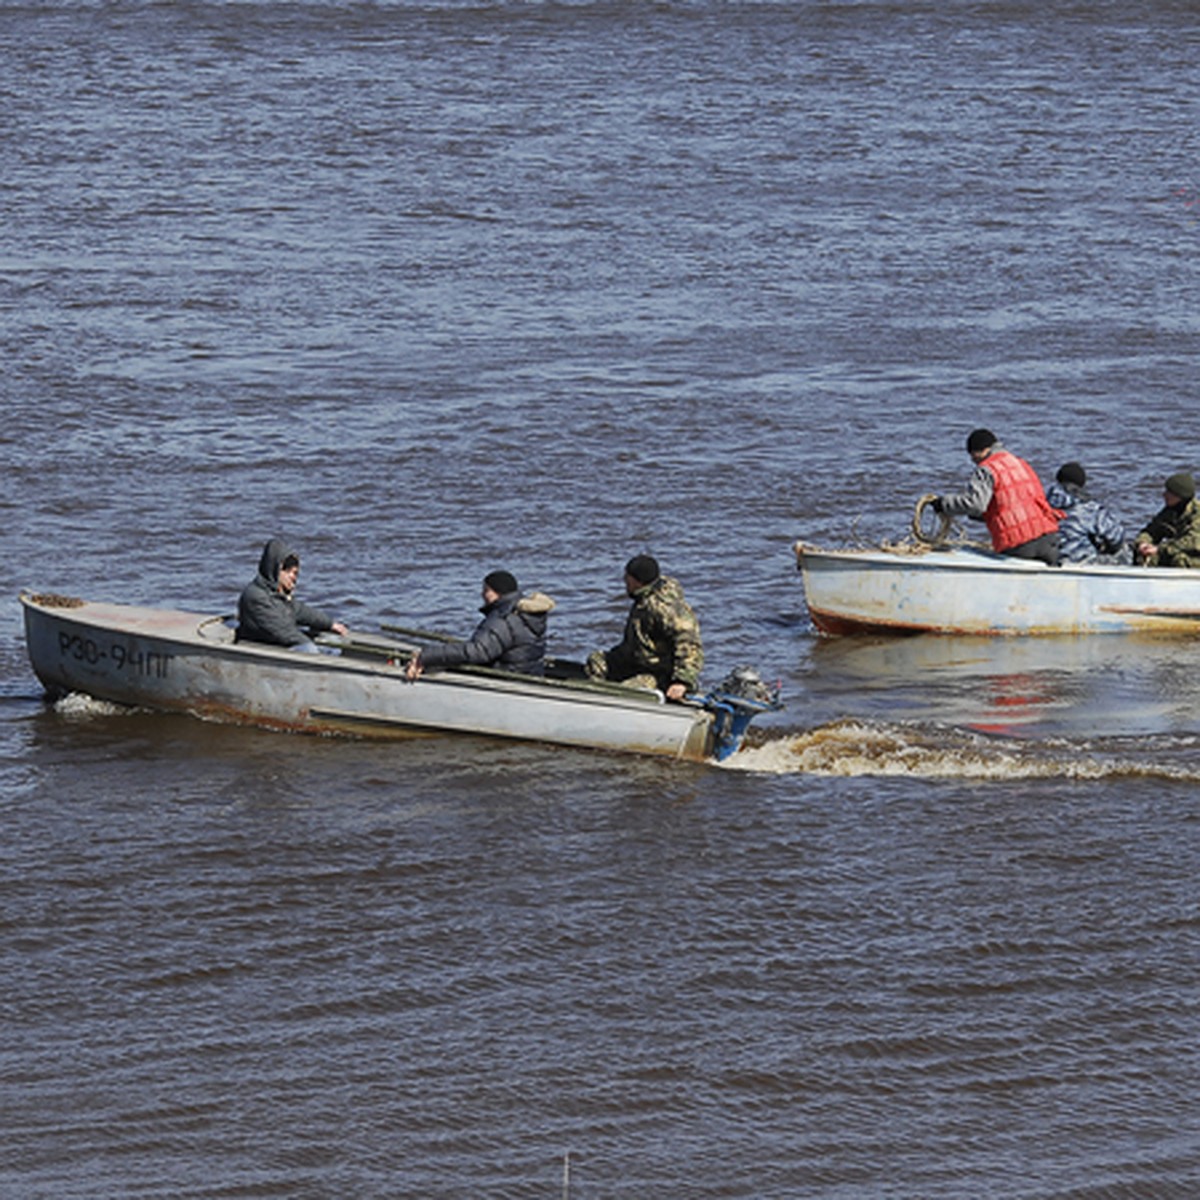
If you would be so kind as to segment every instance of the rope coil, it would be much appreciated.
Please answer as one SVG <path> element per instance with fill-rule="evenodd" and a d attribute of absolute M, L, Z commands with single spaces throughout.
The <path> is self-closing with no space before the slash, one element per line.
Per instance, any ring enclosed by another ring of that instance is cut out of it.
<path fill-rule="evenodd" d="M 925 513 L 937 497 L 931 493 L 921 496 L 917 502 L 912 521 L 912 534 L 918 542 L 931 546 L 946 545 L 952 522 L 951 516 L 944 512 L 937 514 L 937 529 L 926 530 L 924 520 Z"/>

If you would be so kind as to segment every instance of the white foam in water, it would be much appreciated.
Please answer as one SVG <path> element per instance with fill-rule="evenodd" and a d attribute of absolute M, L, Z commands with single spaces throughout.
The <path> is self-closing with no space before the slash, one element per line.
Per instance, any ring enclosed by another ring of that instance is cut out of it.
<path fill-rule="evenodd" d="M 54 709 L 59 715 L 73 719 L 88 719 L 125 714 L 133 711 L 128 707 L 79 693 L 69 693 L 55 702 Z"/>
<path fill-rule="evenodd" d="M 1145 761 L 1096 754 L 1085 745 L 1056 744 L 1052 749 L 1042 744 L 982 738 L 960 730 L 911 727 L 846 720 L 786 735 L 757 746 L 745 748 L 722 765 L 733 769 L 774 774 L 812 774 L 847 777 L 878 776 L 999 781 L 1044 778 L 1097 779 L 1121 776 L 1159 776 L 1164 778 L 1200 780 L 1200 773 L 1177 766 L 1148 767 Z"/>

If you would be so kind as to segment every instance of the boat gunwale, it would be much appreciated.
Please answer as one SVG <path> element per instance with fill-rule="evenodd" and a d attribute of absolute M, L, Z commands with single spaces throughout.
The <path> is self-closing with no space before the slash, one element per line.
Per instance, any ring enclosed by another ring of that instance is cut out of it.
<path fill-rule="evenodd" d="M 1128 564 L 1106 563 L 1064 563 L 1054 566 L 1035 560 L 1021 559 L 974 547 L 928 547 L 915 552 L 908 549 L 880 547 L 872 548 L 843 547 L 828 549 L 797 543 L 794 548 L 799 570 L 806 571 L 806 560 L 827 560 L 840 563 L 865 562 L 882 566 L 894 564 L 897 568 L 921 570 L 940 569 L 960 571 L 998 571 L 1002 573 L 1052 573 L 1054 578 L 1079 574 L 1120 578 L 1151 578 L 1172 587 L 1170 580 L 1195 583 L 1200 576 L 1200 568 L 1149 568 Z"/>

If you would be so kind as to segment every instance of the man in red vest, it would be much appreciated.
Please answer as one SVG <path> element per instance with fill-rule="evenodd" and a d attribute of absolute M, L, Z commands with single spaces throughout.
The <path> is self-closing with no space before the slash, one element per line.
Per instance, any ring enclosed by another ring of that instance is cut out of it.
<path fill-rule="evenodd" d="M 936 497 L 932 506 L 936 512 L 982 519 L 988 526 L 994 551 L 1010 556 L 1038 560 L 1056 567 L 1059 562 L 1059 542 L 1058 525 L 1063 514 L 1047 502 L 1044 489 L 1036 473 L 1028 463 L 1005 449 L 991 431 L 976 428 L 968 437 L 967 450 L 976 467 L 964 493 Z"/>

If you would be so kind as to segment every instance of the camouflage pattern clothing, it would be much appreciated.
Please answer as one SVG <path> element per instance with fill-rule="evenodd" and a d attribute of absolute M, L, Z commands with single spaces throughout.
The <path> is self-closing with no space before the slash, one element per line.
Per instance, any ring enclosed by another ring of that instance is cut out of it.
<path fill-rule="evenodd" d="M 632 686 L 655 688 L 665 692 L 672 683 L 681 682 L 691 691 L 697 687 L 704 662 L 699 623 L 676 579 L 661 576 L 635 592 L 621 643 L 607 651 L 594 651 L 587 659 L 587 673 L 592 679 L 622 682 Z"/>
<path fill-rule="evenodd" d="M 1095 499 L 1082 487 L 1072 482 L 1056 482 L 1046 488 L 1046 498 L 1051 507 L 1065 513 L 1059 525 L 1060 545 L 1060 560 L 1064 562 L 1130 563 L 1130 553 L 1122 523 L 1103 502 Z"/>
<path fill-rule="evenodd" d="M 1185 503 L 1164 507 L 1135 538 L 1135 561 L 1143 561 L 1136 548 L 1144 544 L 1157 545 L 1157 552 L 1144 560 L 1146 565 L 1172 567 L 1200 567 L 1200 502 L 1193 498 Z"/>

